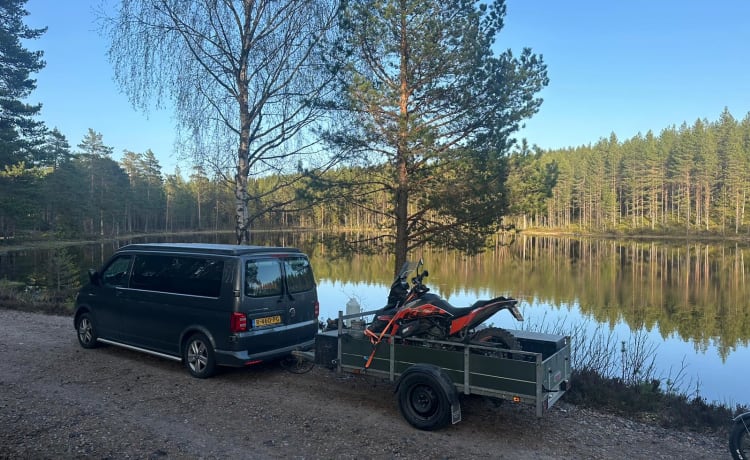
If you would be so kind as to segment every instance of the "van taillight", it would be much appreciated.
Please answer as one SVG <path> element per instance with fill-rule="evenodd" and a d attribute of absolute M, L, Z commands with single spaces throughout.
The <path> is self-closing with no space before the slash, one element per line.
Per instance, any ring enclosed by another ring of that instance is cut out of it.
<path fill-rule="evenodd" d="M 247 318 L 243 313 L 232 313 L 230 324 L 230 332 L 234 333 L 247 331 Z"/>
<path fill-rule="evenodd" d="M 316 318 L 320 315 L 319 314 L 320 306 L 318 301 L 317 300 L 314 304 L 314 314 Z"/>

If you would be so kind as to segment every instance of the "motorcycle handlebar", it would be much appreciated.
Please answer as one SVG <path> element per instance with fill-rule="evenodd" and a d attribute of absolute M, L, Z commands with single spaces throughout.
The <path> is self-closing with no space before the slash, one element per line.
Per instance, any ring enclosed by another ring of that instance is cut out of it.
<path fill-rule="evenodd" d="M 426 292 L 430 289 L 423 285 L 423 278 L 428 277 L 428 271 L 424 270 L 413 278 L 412 279 L 412 283 L 415 291 L 422 293 Z"/>

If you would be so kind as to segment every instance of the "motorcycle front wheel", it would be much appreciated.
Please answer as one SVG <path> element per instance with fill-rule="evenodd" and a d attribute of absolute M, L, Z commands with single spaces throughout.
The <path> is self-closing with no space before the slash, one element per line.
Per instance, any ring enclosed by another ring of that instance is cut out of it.
<path fill-rule="evenodd" d="M 734 426 L 729 439 L 729 446 L 733 459 L 738 460 L 746 460 L 750 458 L 750 419 L 746 418 L 735 422 Z"/>

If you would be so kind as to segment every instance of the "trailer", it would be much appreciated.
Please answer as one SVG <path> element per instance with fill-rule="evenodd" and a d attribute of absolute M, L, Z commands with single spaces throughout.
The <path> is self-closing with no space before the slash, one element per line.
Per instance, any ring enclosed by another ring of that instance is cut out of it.
<path fill-rule="evenodd" d="M 521 350 L 507 350 L 491 344 L 466 343 L 386 336 L 376 347 L 364 333 L 364 322 L 361 318 L 375 311 L 348 315 L 339 312 L 337 328 L 319 333 L 316 337 L 314 352 L 295 352 L 296 356 L 336 370 L 339 374 L 344 372 L 379 376 L 394 382 L 401 414 L 414 427 L 425 430 L 434 430 L 461 421 L 460 395 L 478 395 L 532 405 L 539 418 L 562 397 L 570 385 L 571 367 L 570 356 L 571 352 L 570 337 L 566 336 L 515 330 L 510 330 L 521 345 Z"/>

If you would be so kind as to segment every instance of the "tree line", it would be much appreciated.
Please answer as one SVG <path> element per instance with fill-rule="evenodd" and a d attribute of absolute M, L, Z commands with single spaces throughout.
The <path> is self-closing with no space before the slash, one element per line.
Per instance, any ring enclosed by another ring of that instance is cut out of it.
<path fill-rule="evenodd" d="M 209 180 L 200 168 L 195 169 L 187 182 L 179 172 L 164 175 L 154 153 L 150 150 L 139 152 L 124 151 L 120 163 L 112 158 L 112 148 L 105 145 L 101 134 L 90 129 L 75 149 L 71 149 L 67 140 L 58 130 L 54 129 L 45 134 L 45 142 L 31 153 L 26 161 L 5 168 L 0 174 L 0 236 L 6 239 L 32 232 L 63 237 L 115 236 L 129 233 L 175 231 L 182 231 L 190 229 L 226 228 L 227 214 L 225 192 Z"/>
<path fill-rule="evenodd" d="M 495 214 L 495 219 L 505 221 L 502 228 L 531 229 L 599 233 L 671 235 L 675 234 L 734 235 L 750 235 L 750 219 L 746 210 L 750 204 L 750 113 L 739 121 L 726 108 L 715 122 L 700 118 L 691 125 L 685 123 L 665 128 L 657 135 L 650 131 L 620 142 L 615 133 L 592 144 L 562 149 L 542 150 L 523 141 L 504 158 L 504 192 L 508 205 L 505 215 Z M 381 212 L 389 206 L 387 196 L 372 189 L 367 194 L 367 206 L 354 206 L 346 199 L 314 204 L 303 220 L 326 228 L 375 229 L 388 223 Z M 377 168 L 389 168 L 385 165 L 374 168 L 348 168 L 328 173 L 347 177 L 352 181 L 380 174 Z"/>
<path fill-rule="evenodd" d="M 750 234 L 750 224 L 746 211 L 750 197 L 750 114 L 737 121 L 726 108 L 715 122 L 699 118 L 692 125 L 684 124 L 665 128 L 657 136 L 651 131 L 620 142 L 614 133 L 591 145 L 545 151 L 519 151 L 511 159 L 515 166 L 511 171 L 509 181 L 513 204 L 510 211 L 516 224 L 524 228 L 532 227 L 600 232 L 615 232 L 705 234 L 731 235 Z"/>
<path fill-rule="evenodd" d="M 739 121 L 726 109 L 716 121 L 701 120 L 663 129 L 657 137 L 651 131 L 621 142 L 614 133 L 592 145 L 545 151 L 522 142 L 506 159 L 507 174 L 505 185 L 510 210 L 503 220 L 523 229 L 537 228 L 568 231 L 740 235 L 750 234 L 750 220 L 746 214 L 750 192 L 750 113 Z M 186 179 L 179 170 L 166 175 L 153 152 L 124 151 L 119 162 L 113 159 L 113 149 L 105 144 L 102 134 L 90 129 L 74 150 L 57 128 L 44 133 L 43 141 L 20 163 L 5 166 L 0 173 L 0 237 L 7 238 L 28 232 L 47 232 L 61 236 L 113 236 L 136 233 L 206 230 L 227 231 L 234 229 L 233 190 L 221 175 L 209 175 L 202 167 L 194 167 Z M 247 186 L 257 198 L 248 204 L 259 228 L 285 228 L 374 231 L 388 225 L 389 194 L 374 186 L 363 192 L 355 204 L 349 196 L 330 197 L 320 186 L 322 180 L 352 182 L 386 174 L 387 164 L 368 167 L 342 167 L 326 172 L 314 180 L 301 173 L 252 179 Z M 278 182 L 294 183 L 291 187 L 278 188 Z"/>

